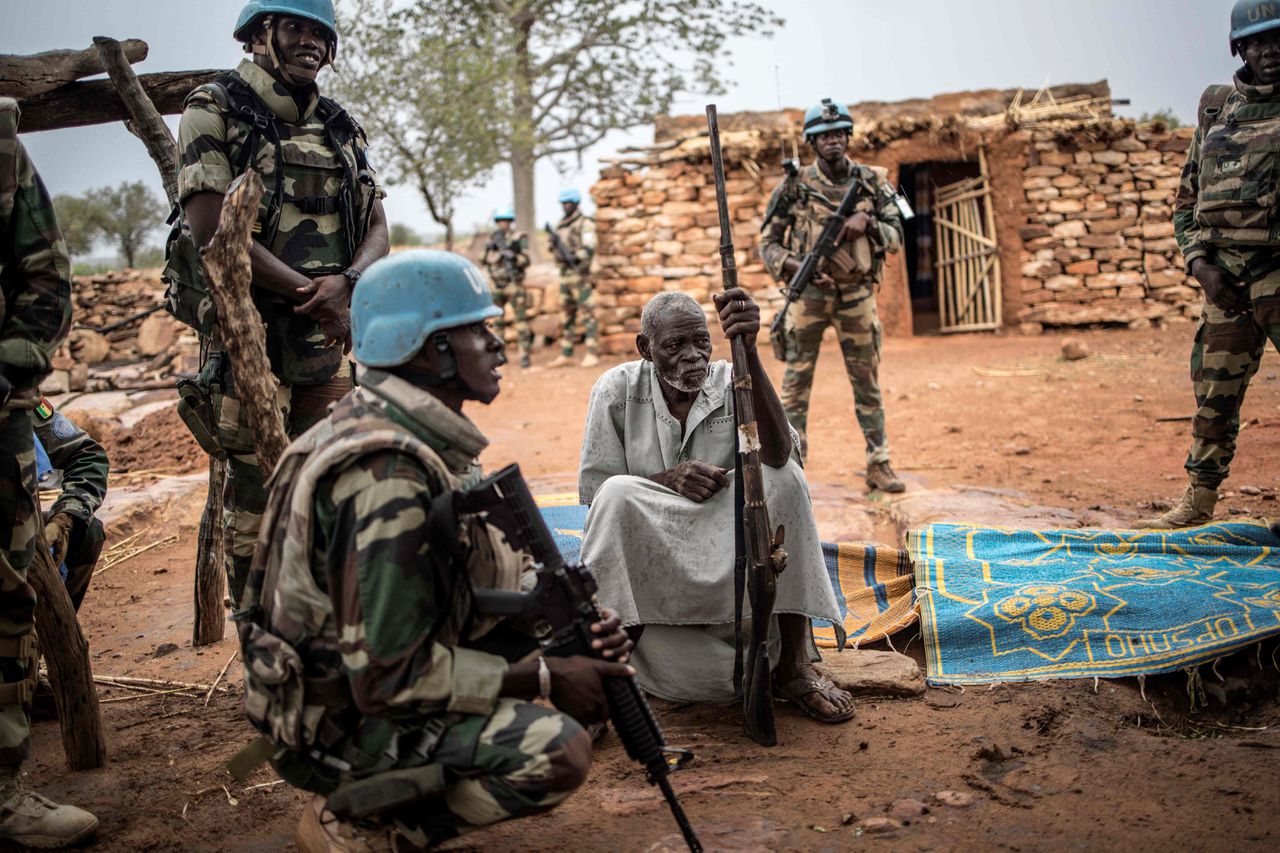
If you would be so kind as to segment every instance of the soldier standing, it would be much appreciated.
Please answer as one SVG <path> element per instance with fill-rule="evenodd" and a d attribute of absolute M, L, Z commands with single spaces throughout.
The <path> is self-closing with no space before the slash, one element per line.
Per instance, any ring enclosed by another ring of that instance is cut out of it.
<path fill-rule="evenodd" d="M 521 368 L 531 367 L 532 332 L 528 321 L 529 295 L 524 283 L 525 271 L 530 264 L 527 235 L 514 229 L 515 212 L 511 207 L 497 211 L 494 216 L 495 229 L 485 247 L 482 261 L 493 283 L 494 303 L 502 312 L 494 319 L 498 337 L 505 342 L 506 321 L 505 308 L 509 303 L 514 316 Z"/>
<path fill-rule="evenodd" d="M 882 334 L 875 301 L 886 252 L 898 252 L 902 241 L 902 227 L 892 188 L 886 182 L 884 170 L 858 164 L 845 154 L 853 125 L 848 108 L 828 98 L 805 112 L 804 135 L 817 156 L 814 163 L 790 175 L 773 193 L 765 216 L 761 253 L 771 275 L 785 287 L 854 180 L 863 181 L 874 192 L 846 222 L 840 237 L 841 247 L 826 270 L 822 270 L 789 310 L 786 319 L 785 371 L 780 394 L 788 419 L 801 438 L 802 453 L 807 453 L 807 418 L 812 384 L 824 330 L 834 324 L 854 396 L 856 416 L 866 442 L 866 482 L 870 488 L 899 493 L 905 488 L 891 467 L 878 374 Z"/>
<path fill-rule="evenodd" d="M 36 595 L 27 580 L 39 530 L 32 412 L 39 400 L 37 384 L 50 371 L 52 355 L 68 334 L 71 317 L 71 264 L 48 194 L 18 137 L 18 107 L 14 100 L 0 97 L 0 532 L 0 702 L 0 847 L 25 846 L 60 848 L 78 843 L 94 834 L 99 823 L 92 814 L 71 805 L 57 805 L 22 783 L 20 768 L 30 748 L 28 709 L 36 676 L 34 622 Z"/>
<path fill-rule="evenodd" d="M 519 590 L 528 559 L 478 516 L 458 516 L 466 535 L 460 534 L 439 497 L 475 485 L 482 476 L 476 458 L 488 442 L 462 410 L 470 402 L 489 404 L 498 394 L 505 346 L 486 326 L 499 313 L 476 265 L 452 253 L 416 250 L 397 254 L 373 266 L 357 287 L 352 317 L 358 387 L 334 406 L 329 416 L 291 445 L 280 462 L 268 502 L 265 533 L 240 614 L 249 716 L 269 737 L 275 767 L 288 783 L 317 794 L 298 826 L 298 845 L 304 852 L 337 850 L 353 829 L 326 811 L 331 794 L 354 781 L 366 792 L 353 800 L 360 813 L 341 813 L 367 827 L 392 828 L 418 849 L 493 823 L 550 810 L 585 782 L 593 751 L 584 727 L 608 716 L 601 678 L 634 674 L 624 662 L 632 645 L 613 612 L 594 627 L 608 661 L 579 656 L 528 659 L 538 642 L 515 621 L 476 614 L 471 589 Z M 538 696 L 556 708 L 531 704 Z"/>
<path fill-rule="evenodd" d="M 1226 479 L 1236 448 L 1241 406 L 1249 383 L 1259 366 L 1267 341 L 1280 350 L 1280 230 L 1274 172 L 1277 142 L 1280 138 L 1280 6 L 1274 3 L 1238 0 L 1231 14 L 1230 49 L 1245 62 L 1235 75 L 1233 85 L 1211 85 L 1201 96 L 1198 126 L 1189 148 L 1175 207 L 1176 235 L 1188 272 L 1199 281 L 1205 298 L 1191 353 L 1191 373 L 1197 409 L 1192 422 L 1193 443 L 1185 465 L 1190 481 L 1176 506 L 1138 526 L 1149 528 L 1181 528 L 1207 523 L 1213 519 L 1220 484 Z"/>
<path fill-rule="evenodd" d="M 388 252 L 388 231 L 379 188 L 367 157 L 364 132 L 337 103 L 320 95 L 315 81 L 320 70 L 335 59 L 337 39 L 331 0 L 252 0 L 241 11 L 233 35 L 253 57 L 188 96 L 179 127 L 179 195 L 184 217 L 170 247 L 167 275 L 171 312 L 208 336 L 214 334 L 211 305 L 194 247 L 206 245 L 215 232 L 224 196 L 232 180 L 252 167 L 262 173 L 267 188 L 255 228 L 251 256 L 255 302 L 265 321 L 268 352 L 288 435 L 295 437 L 317 421 L 353 384 L 345 353 L 350 347 L 349 301 L 352 288 L 364 269 Z M 240 599 L 267 497 L 251 431 L 238 399 L 235 379 L 227 364 L 206 379 L 215 411 L 217 439 L 228 456 L 224 517 L 230 593 L 234 603 Z M 212 340 L 210 357 L 221 362 L 219 341 Z"/>
<path fill-rule="evenodd" d="M 556 367 L 569 365 L 573 359 L 575 342 L 580 329 L 583 336 L 586 354 L 580 366 L 591 367 L 598 365 L 598 330 L 595 312 L 594 288 L 590 273 L 590 266 L 595 254 L 596 240 L 594 221 L 580 210 L 581 195 L 577 189 L 567 189 L 558 196 L 565 215 L 555 227 L 555 234 L 564 254 L 556 252 L 560 273 L 560 354 L 549 366 Z"/>

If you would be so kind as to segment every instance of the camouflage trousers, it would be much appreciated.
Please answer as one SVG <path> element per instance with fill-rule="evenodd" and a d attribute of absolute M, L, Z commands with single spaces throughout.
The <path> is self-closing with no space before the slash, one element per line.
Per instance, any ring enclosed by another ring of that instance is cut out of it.
<path fill-rule="evenodd" d="M 397 746 L 400 759 L 386 770 L 400 770 L 437 764 L 444 773 L 439 787 L 412 805 L 383 817 L 418 848 L 430 847 L 457 836 L 499 822 L 545 812 L 564 800 L 586 780 L 592 753 L 590 737 L 571 717 L 554 710 L 524 701 L 501 697 L 490 716 L 465 715 L 444 729 L 427 757 Z M 301 754 L 286 752 L 274 763 L 281 776 L 292 785 L 328 796 L 341 781 L 330 767 Z M 435 735 L 420 735 L 417 729 L 394 723 L 396 744 L 413 744 L 415 737 L 433 739 Z M 360 751 L 371 762 L 385 758 L 392 739 L 385 731 L 383 753 L 370 753 L 367 737 Z M 348 747 L 337 750 L 349 763 L 357 758 Z M 432 722 L 424 722 L 422 731 L 430 731 Z"/>
<path fill-rule="evenodd" d="M 1197 407 L 1193 420 L 1193 438 L 1191 450 L 1185 464 L 1191 483 L 1216 489 L 1228 475 L 1240 426 L 1240 410 L 1249 384 L 1259 367 L 1267 342 L 1280 352 L 1280 271 L 1251 284 L 1252 312 L 1230 318 L 1218 307 L 1205 301 L 1191 352 L 1191 375 Z M 1219 263 L 1224 260 L 1219 252 Z"/>
<path fill-rule="evenodd" d="M 263 472 L 258 464 L 253 433 L 238 397 L 230 367 L 224 369 L 222 380 L 214 385 L 213 394 L 218 440 L 227 453 L 227 472 L 223 494 L 223 530 L 229 593 L 234 609 L 238 607 L 248 576 L 267 499 L 266 480 L 271 472 Z M 349 362 L 344 359 L 336 375 L 327 382 L 311 385 L 277 383 L 276 404 L 282 415 L 288 437 L 294 439 L 326 416 L 329 405 L 344 396 L 354 386 Z"/>
<path fill-rule="evenodd" d="M 587 277 L 578 272 L 561 271 L 559 299 L 560 316 L 561 354 L 566 357 L 572 357 L 577 336 L 582 334 L 587 354 L 598 354 L 598 328 L 593 284 Z"/>
<path fill-rule="evenodd" d="M 493 296 L 495 305 L 503 310 L 503 314 L 496 318 L 494 325 L 497 334 L 505 343 L 507 323 L 506 316 L 506 309 L 509 304 L 513 314 L 519 354 L 522 359 L 530 355 L 533 337 L 528 318 L 528 312 L 530 299 L 528 289 L 521 283 L 501 282 L 495 278 Z"/>
<path fill-rule="evenodd" d="M 15 774 L 28 753 L 30 737 L 26 704 L 30 698 L 30 668 L 33 664 L 35 593 L 27 581 L 27 573 L 33 559 L 40 520 L 36 495 L 36 461 L 31 413 L 28 403 L 16 405 L 12 402 L 0 409 L 0 782 Z"/>
<path fill-rule="evenodd" d="M 789 307 L 786 322 L 786 365 L 780 395 L 788 420 L 800 436 L 802 457 L 807 454 L 807 421 L 811 391 L 824 331 L 834 325 L 848 377 L 853 389 L 856 417 L 866 442 L 866 462 L 870 464 L 889 461 L 883 405 L 878 379 L 882 334 L 873 287 L 869 284 L 842 283 L 830 289 L 807 288 L 802 297 Z"/>

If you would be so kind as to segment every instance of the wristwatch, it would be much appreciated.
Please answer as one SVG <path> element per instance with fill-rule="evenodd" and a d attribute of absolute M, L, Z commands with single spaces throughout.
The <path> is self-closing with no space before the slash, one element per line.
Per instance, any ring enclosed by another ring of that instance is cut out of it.
<path fill-rule="evenodd" d="M 361 271 L 354 268 L 347 268 L 342 273 L 343 276 L 347 278 L 351 287 L 354 288 L 354 287 L 361 276 Z"/>

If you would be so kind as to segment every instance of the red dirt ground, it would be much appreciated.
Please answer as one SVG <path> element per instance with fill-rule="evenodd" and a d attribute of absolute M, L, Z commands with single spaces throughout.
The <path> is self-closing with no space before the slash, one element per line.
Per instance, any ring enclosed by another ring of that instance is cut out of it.
<path fill-rule="evenodd" d="M 780 707 L 780 746 L 764 750 L 746 740 L 733 709 L 660 705 L 656 710 L 671 743 L 693 747 L 699 760 L 676 778 L 687 810 L 708 849 L 844 850 L 1059 849 L 1275 849 L 1280 840 L 1280 695 L 1272 643 L 1223 663 L 1221 676 L 1241 676 L 1250 687 L 1189 716 L 1183 675 L 1147 679 L 1144 699 L 1135 681 L 1065 682 L 928 691 L 922 699 L 863 702 L 854 723 L 827 728 Z M 1100 504 L 1132 508 L 1178 496 L 1190 424 L 1155 419 L 1189 414 L 1192 406 L 1186 363 L 1191 326 L 1080 334 L 1096 357 L 1068 364 L 1058 359 L 1062 337 L 977 336 L 889 340 L 882 372 L 895 463 L 914 485 L 981 484 L 1021 489 L 1035 502 L 1080 509 Z M 225 775 L 223 762 L 253 737 L 234 693 L 215 692 L 210 703 L 169 696 L 137 699 L 118 689 L 101 689 L 111 763 L 103 770 L 75 775 L 64 770 L 56 722 L 36 724 L 30 779 L 48 794 L 90 807 L 103 821 L 98 850 L 288 850 L 303 797 L 282 785 L 248 790 Z M 97 673 L 210 683 L 236 648 L 231 637 L 203 650 L 190 648 L 193 531 L 188 525 L 174 544 L 147 552 L 96 577 L 81 615 Z M 535 851 L 681 849 L 673 822 L 611 734 L 598 744 L 598 762 L 585 789 L 553 813 L 470 836 L 459 848 Z M 586 396 L 596 371 L 532 372 L 509 368 L 502 398 L 472 415 L 494 442 L 482 460 L 490 470 L 517 458 L 540 491 L 572 489 Z M 1246 427 L 1221 511 L 1279 516 L 1280 360 L 1269 352 L 1245 408 Z M 813 483 L 858 486 L 864 462 L 836 347 L 828 345 L 819 364 L 808 473 Z M 930 811 L 888 835 L 856 834 L 855 825 L 905 796 L 925 800 Z M 930 799 L 945 789 L 972 795 L 974 804 L 956 809 Z M 920 643 L 901 635 L 894 644 L 920 660 Z M 275 777 L 264 768 L 247 784 L 267 784 Z M 174 507 L 173 517 L 191 518 L 190 507 Z M 158 517 L 153 540 L 170 532 Z M 156 657 L 166 642 L 178 648 Z"/>

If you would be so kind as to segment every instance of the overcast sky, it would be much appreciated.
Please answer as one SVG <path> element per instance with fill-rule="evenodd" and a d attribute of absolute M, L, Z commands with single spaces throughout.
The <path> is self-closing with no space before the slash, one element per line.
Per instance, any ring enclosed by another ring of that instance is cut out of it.
<path fill-rule="evenodd" d="M 1030 0 L 826 0 L 763 0 L 787 19 L 783 28 L 770 38 L 741 39 L 730 44 L 729 92 L 717 100 L 722 112 L 806 106 L 827 95 L 847 102 L 906 99 L 962 90 L 1110 80 L 1114 97 L 1133 101 L 1119 113 L 1132 116 L 1170 106 L 1184 122 L 1192 122 L 1200 93 L 1211 82 L 1228 81 L 1236 66 L 1228 51 L 1229 0 L 1074 0 L 1060 4 Z M 231 67 L 243 56 L 229 34 L 243 0 L 0 0 L 5 23 L 0 29 L 0 54 L 88 46 L 95 35 L 145 39 L 151 47 L 148 59 L 136 67 L 140 72 Z M 23 135 L 24 140 L 51 192 L 76 194 L 95 187 L 144 178 L 161 193 L 159 178 L 142 145 L 118 124 Z M 599 159 L 623 145 L 651 141 L 651 127 L 615 133 L 584 156 L 581 171 L 574 160 L 563 162 L 564 174 L 545 161 L 537 173 L 538 221 L 557 215 L 556 193 L 565 186 L 587 187 L 598 175 Z M 460 205 L 459 230 L 487 221 L 493 208 L 510 204 L 510 172 L 500 167 L 491 181 Z M 392 186 L 386 202 L 389 219 L 425 232 L 437 230 L 413 189 Z M 676 113 L 701 112 L 707 98 L 696 94 L 680 100 Z M 348 105 L 358 117 L 359 105 Z"/>

